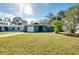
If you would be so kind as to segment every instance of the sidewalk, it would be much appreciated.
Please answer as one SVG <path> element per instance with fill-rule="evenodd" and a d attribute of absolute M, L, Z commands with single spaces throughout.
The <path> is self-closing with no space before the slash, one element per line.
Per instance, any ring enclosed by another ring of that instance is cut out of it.
<path fill-rule="evenodd" d="M 6 34 L 0 35 L 0 37 L 5 37 L 12 36 L 20 34 L 24 34 L 26 33 L 19 32 L 17 33 Z"/>

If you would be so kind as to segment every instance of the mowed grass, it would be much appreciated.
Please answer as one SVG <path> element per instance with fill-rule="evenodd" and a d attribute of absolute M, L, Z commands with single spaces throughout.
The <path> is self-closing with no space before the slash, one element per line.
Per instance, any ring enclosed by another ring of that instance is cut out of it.
<path fill-rule="evenodd" d="M 8 55 L 6 54 L 15 55 L 75 55 L 79 54 L 79 37 L 74 37 L 66 36 L 61 34 L 49 33 L 25 33 L 27 34 L 22 34 L 14 36 L 7 37 L 3 38 L 0 38 L 0 54 L 2 55 L 3 54 Z"/>
<path fill-rule="evenodd" d="M 13 33 L 15 32 L 0 32 L 0 35 L 9 34 Z"/>

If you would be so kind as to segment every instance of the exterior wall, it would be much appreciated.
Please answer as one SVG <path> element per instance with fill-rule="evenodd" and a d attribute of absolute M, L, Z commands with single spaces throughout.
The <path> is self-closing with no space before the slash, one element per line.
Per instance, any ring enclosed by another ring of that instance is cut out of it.
<path fill-rule="evenodd" d="M 22 32 L 24 28 L 22 27 L 8 27 L 8 30 L 5 30 L 5 27 L 2 27 L 2 31 L 14 32 Z"/>
<path fill-rule="evenodd" d="M 27 32 L 34 32 L 34 27 L 33 26 L 29 26 L 28 28 L 27 26 Z"/>
<path fill-rule="evenodd" d="M 39 27 L 41 26 L 34 26 L 34 32 L 40 32 L 40 28 Z M 41 30 L 42 29 L 41 33 L 42 32 L 47 32 L 47 30 L 45 26 L 42 26 Z"/>
<path fill-rule="evenodd" d="M 39 27 L 38 26 L 34 26 L 34 32 L 38 32 Z"/>
<path fill-rule="evenodd" d="M 23 31 L 26 32 L 27 32 L 27 26 L 24 26 Z"/>
<path fill-rule="evenodd" d="M 23 24 L 23 26 L 13 25 L 9 26 L 11 25 L 7 26 L 9 25 L 0 25 L 1 28 L 2 26 L 2 31 L 6 32 L 4 31 L 11 32 L 52 32 L 51 27 L 50 26 L 42 25 L 28 25 L 24 26 Z M 53 28 L 52 27 L 52 29 L 53 29 Z"/>
<path fill-rule="evenodd" d="M 47 31 L 48 32 L 54 32 L 54 27 L 52 26 L 48 26 L 46 27 Z"/>
<path fill-rule="evenodd" d="M 42 31 L 41 32 L 52 32 L 54 31 L 54 27 L 48 26 L 42 26 Z M 39 27 L 40 26 L 35 26 L 35 32 L 40 32 L 39 30 L 40 30 Z"/>
<path fill-rule="evenodd" d="M 0 27 L 0 31 L 2 31 L 2 27 Z"/>
<path fill-rule="evenodd" d="M 43 26 L 43 32 L 47 32 L 47 30 L 46 26 Z"/>
<path fill-rule="evenodd" d="M 3 33 L 5 31 L 3 26 L 2 29 Z"/>

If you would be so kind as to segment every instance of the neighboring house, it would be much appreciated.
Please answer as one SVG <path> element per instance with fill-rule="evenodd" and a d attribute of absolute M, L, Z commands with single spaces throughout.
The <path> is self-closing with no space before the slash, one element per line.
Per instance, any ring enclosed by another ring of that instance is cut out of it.
<path fill-rule="evenodd" d="M 77 32 L 75 33 L 79 33 L 79 23 L 76 27 L 75 31 Z"/>
<path fill-rule="evenodd" d="M 5 21 L 6 22 L 0 21 L 0 31 L 5 32 L 50 32 L 54 31 L 53 28 L 53 26 L 49 25 L 36 23 L 32 24 L 28 24 L 26 21 L 21 19 L 22 18 L 17 17 L 13 18 L 13 19 L 11 22 L 9 18 L 6 18 Z"/>

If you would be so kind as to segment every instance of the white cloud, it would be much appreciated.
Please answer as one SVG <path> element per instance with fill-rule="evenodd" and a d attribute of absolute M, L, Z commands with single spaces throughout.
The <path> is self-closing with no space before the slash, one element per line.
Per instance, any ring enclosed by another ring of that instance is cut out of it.
<path fill-rule="evenodd" d="M 15 15 L 7 13 L 0 12 L 0 17 L 5 18 L 5 17 L 9 17 L 11 20 L 15 17 L 17 17 Z M 25 18 L 25 20 L 29 23 L 32 21 L 36 22 L 37 20 L 36 19 L 32 17 L 33 18 Z"/>
<path fill-rule="evenodd" d="M 16 11 L 18 12 L 15 12 L 15 15 L 18 16 L 22 16 L 20 12 Z"/>
<path fill-rule="evenodd" d="M 37 22 L 37 20 L 33 18 L 26 18 L 26 20 L 29 24 L 31 21 Z"/>
<path fill-rule="evenodd" d="M 24 13 L 29 15 L 33 15 L 33 12 L 31 4 L 26 4 L 24 7 Z"/>
<path fill-rule="evenodd" d="M 18 4 L 20 7 L 20 13 L 16 13 L 18 14 L 22 17 L 25 17 L 25 20 L 29 23 L 32 21 L 37 21 L 37 20 L 33 18 L 33 13 L 34 15 L 32 5 L 27 3 L 18 3 Z"/>
<path fill-rule="evenodd" d="M 0 12 L 0 16 L 4 15 L 2 14 L 4 13 Z"/>
<path fill-rule="evenodd" d="M 31 4 L 26 4 L 22 3 L 18 5 L 20 5 L 20 13 L 27 15 L 33 15 L 33 11 L 32 6 Z"/>
<path fill-rule="evenodd" d="M 5 14 L 5 17 L 8 17 L 13 19 L 15 16 L 11 14 Z"/>
<path fill-rule="evenodd" d="M 14 8 L 9 8 L 9 10 L 12 10 Z"/>
<path fill-rule="evenodd" d="M 15 15 L 7 13 L 0 12 L 0 17 L 4 18 L 7 17 L 11 19 L 12 19 L 16 16 Z"/>
<path fill-rule="evenodd" d="M 2 18 L 8 17 L 12 19 L 13 19 L 13 17 L 19 16 L 23 18 L 29 23 L 32 21 L 37 21 L 37 20 L 33 18 L 33 13 L 34 15 L 32 5 L 27 3 L 17 3 L 18 6 L 20 6 L 20 10 L 19 8 L 20 12 L 17 10 L 15 13 L 15 15 L 7 13 L 8 12 L 4 13 L 6 12 L 0 12 L 0 17 L 4 17 Z M 9 8 L 9 10 L 14 10 L 11 8 Z"/>

